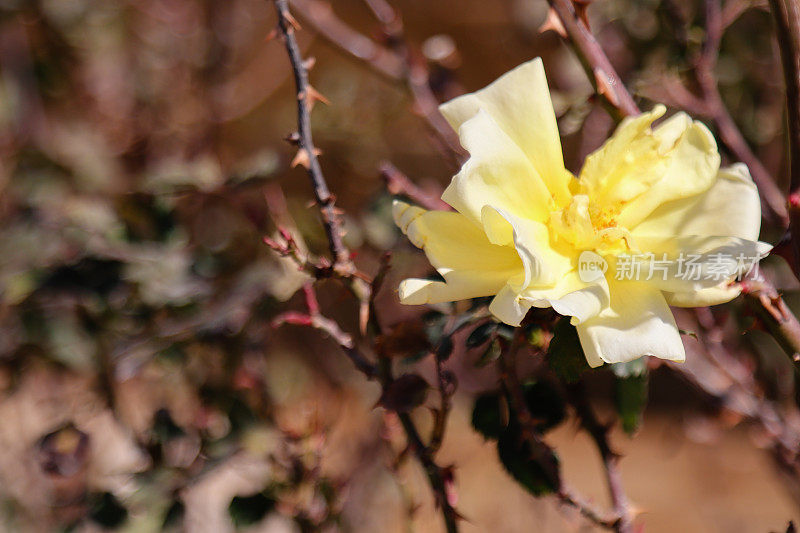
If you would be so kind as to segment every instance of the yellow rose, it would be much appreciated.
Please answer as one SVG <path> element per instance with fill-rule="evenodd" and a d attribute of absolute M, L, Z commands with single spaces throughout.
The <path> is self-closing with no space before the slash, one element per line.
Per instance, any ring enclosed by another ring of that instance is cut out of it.
<path fill-rule="evenodd" d="M 551 307 L 560 314 L 572 317 L 590 366 L 627 361 L 648 355 L 676 361 L 685 360 L 685 351 L 669 305 L 691 307 L 725 303 L 739 294 L 740 288 L 731 282 L 770 248 L 758 240 L 761 216 L 758 193 L 743 163 L 722 169 L 714 137 L 705 126 L 680 112 L 652 128 L 651 124 L 665 113 L 663 105 L 621 123 L 612 137 L 586 160 L 577 180 L 564 166 L 558 129 L 541 60 L 537 58 L 512 70 L 482 90 L 456 98 L 440 108 L 471 156 L 441 196 L 457 212 L 429 211 L 396 200 L 393 210 L 395 221 L 413 244 L 421 248 L 445 281 L 406 279 L 399 286 L 400 300 L 406 304 L 436 303 L 494 295 L 489 309 L 497 319 L 516 327 L 531 307 Z"/>

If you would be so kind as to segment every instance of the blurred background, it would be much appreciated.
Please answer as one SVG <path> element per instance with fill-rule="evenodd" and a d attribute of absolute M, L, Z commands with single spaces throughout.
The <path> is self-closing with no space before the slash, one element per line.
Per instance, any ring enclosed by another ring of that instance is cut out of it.
<path fill-rule="evenodd" d="M 307 279 L 261 242 L 281 224 L 302 236 L 302 246 L 324 255 L 326 243 L 304 169 L 289 167 L 296 150 L 282 139 L 296 128 L 296 101 L 291 71 L 280 38 L 267 39 L 276 23 L 273 5 L 265 0 L 0 0 L 0 531 L 354 531 L 361 532 L 442 531 L 429 488 L 417 462 L 398 460 L 404 438 L 396 417 L 375 406 L 381 390 L 354 370 L 333 341 L 308 328 L 270 325 L 279 312 L 304 307 L 298 290 Z M 362 270 L 375 273 L 382 251 L 394 249 L 392 268 L 378 302 L 386 325 L 421 316 L 425 309 L 400 307 L 394 290 L 399 280 L 428 270 L 424 256 L 398 237 L 380 169 L 389 161 L 434 196 L 456 170 L 401 81 L 401 67 L 388 58 L 381 73 L 349 52 L 370 56 L 370 43 L 393 45 L 363 0 L 291 1 L 303 55 L 315 57 L 311 82 L 331 103 L 314 107 L 313 128 L 326 178 L 345 212 L 348 241 Z M 789 519 L 800 519 L 799 496 L 771 460 L 764 432 L 728 407 L 725 375 L 712 399 L 665 366 L 654 369 L 643 425 L 634 439 L 614 430 L 614 446 L 624 453 L 621 472 L 644 532 L 785 532 Z M 612 131 L 613 121 L 591 96 L 592 88 L 569 47 L 554 31 L 540 32 L 547 15 L 546 0 L 396 0 L 410 57 L 425 70 L 432 95 L 440 101 L 482 87 L 522 61 L 543 56 L 559 121 L 568 169 L 574 170 Z M 469 426 L 474 395 L 497 388 L 497 368 L 480 363 L 481 352 L 458 346 L 447 364 L 459 381 L 439 464 L 455 466 L 455 490 L 465 532 L 596 531 L 579 514 L 550 498 L 534 499 L 502 469 L 495 448 Z M 658 101 L 704 116 L 692 95 L 687 60 L 702 42 L 702 8 L 692 0 L 597 0 L 588 8 L 592 29 L 643 109 Z M 722 96 L 745 138 L 773 175 L 785 176 L 782 76 L 766 1 L 728 0 L 723 5 L 725 32 L 716 74 Z M 743 328 L 738 304 L 731 305 L 725 335 L 748 338 L 758 350 L 742 364 L 759 378 L 759 396 L 779 405 L 796 404 L 792 366 L 768 335 Z M 590 440 L 569 417 L 546 438 L 560 453 L 566 480 L 590 500 L 608 506 L 602 467 Z M 322 310 L 356 332 L 357 306 L 340 285 L 327 281 L 318 288 Z M 612 410 L 612 377 L 600 370 L 589 377 L 589 391 L 601 415 Z M 790 297 L 799 286 L 780 257 L 765 267 Z M 357 31 L 348 52 L 318 33 L 321 27 Z M 411 348 L 400 364 L 432 377 L 433 363 Z M 432 424 L 427 409 L 413 413 L 422 428 Z M 774 243 L 780 232 L 766 224 L 761 237 Z M 689 357 L 702 348 L 687 336 Z"/>

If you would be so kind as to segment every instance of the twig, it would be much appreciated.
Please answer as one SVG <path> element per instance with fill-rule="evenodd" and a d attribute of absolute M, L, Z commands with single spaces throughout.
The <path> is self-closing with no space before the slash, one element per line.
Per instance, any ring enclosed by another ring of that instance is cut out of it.
<path fill-rule="evenodd" d="M 796 0 L 770 0 L 771 10 L 776 23 L 777 40 L 780 49 L 786 89 L 788 136 L 790 152 L 790 183 L 789 208 L 791 244 L 795 255 L 795 272 L 800 271 L 800 2 Z"/>
<path fill-rule="evenodd" d="M 588 402 L 582 384 L 578 383 L 569 387 L 569 395 L 570 401 L 581 421 L 582 425 L 592 437 L 599 452 L 603 462 L 610 494 L 615 511 L 620 518 L 616 529 L 621 533 L 632 531 L 632 518 L 629 503 L 622 484 L 621 474 L 618 467 L 620 456 L 612 450 L 608 441 L 609 426 L 600 423 Z"/>
<path fill-rule="evenodd" d="M 395 195 L 401 194 L 406 196 L 420 206 L 430 210 L 453 210 L 450 206 L 440 198 L 440 194 L 429 194 L 413 182 L 390 162 L 385 161 L 380 164 L 380 173 L 382 178 L 389 193 Z"/>
<path fill-rule="evenodd" d="M 320 35 L 344 51 L 350 56 L 363 62 L 373 70 L 390 81 L 396 81 L 402 79 L 404 67 L 402 58 L 393 51 L 379 44 L 350 27 L 336 16 L 329 1 L 322 0 L 289 0 L 307 22 L 309 22 Z"/>
<path fill-rule="evenodd" d="M 705 0 L 705 15 L 706 37 L 700 50 L 692 51 L 689 45 L 686 23 L 680 10 L 673 0 L 667 0 L 663 3 L 674 26 L 677 41 L 684 54 L 691 55 L 688 59 L 700 94 L 696 95 L 673 76 L 667 75 L 660 77 L 650 91 L 653 96 L 666 96 L 670 103 L 693 114 L 710 118 L 716 126 L 722 144 L 739 160 L 746 164 L 759 190 L 762 209 L 766 217 L 784 226 L 789 224 L 785 198 L 770 173 L 752 150 L 730 114 L 720 94 L 715 74 L 722 35 L 731 18 L 746 7 L 738 6 L 721 8 L 718 0 Z"/>
<path fill-rule="evenodd" d="M 285 43 L 295 77 L 298 102 L 298 133 L 289 138 L 299 146 L 297 161 L 302 162 L 307 169 L 322 216 L 333 258 L 333 270 L 348 283 L 348 287 L 360 303 L 361 314 L 380 331 L 380 325 L 374 311 L 374 299 L 383 277 L 380 273 L 372 283 L 368 284 L 356 269 L 341 239 L 341 228 L 333 197 L 328 188 L 317 159 L 310 128 L 310 104 L 322 98 L 309 84 L 306 64 L 301 57 L 294 34 L 297 24 L 289 12 L 287 0 L 273 0 L 278 16 L 278 26 Z M 320 313 L 313 284 L 304 285 L 307 313 L 289 312 L 278 316 L 272 324 L 292 323 L 316 328 L 329 334 L 341 347 L 359 370 L 369 378 L 378 378 L 384 390 L 394 381 L 391 359 L 379 353 L 377 366 L 370 362 L 356 345 L 351 336 L 343 331 L 336 322 L 325 317 Z M 441 509 L 447 533 L 457 533 L 459 516 L 448 499 L 447 480 L 449 476 L 449 469 L 438 466 L 433 459 L 433 453 L 422 441 L 418 430 L 408 413 L 397 413 L 407 436 L 409 445 L 424 468 L 437 502 Z M 292 256 L 291 235 L 287 232 L 283 236 L 286 241 L 285 253 Z M 267 243 L 282 252 L 282 243 Z M 316 272 L 317 279 L 321 276 L 321 272 Z M 389 267 L 387 259 L 384 270 Z"/>
<path fill-rule="evenodd" d="M 458 136 L 438 109 L 439 103 L 430 86 L 430 77 L 428 67 L 424 58 L 417 54 L 408 43 L 404 33 L 403 23 L 399 13 L 385 0 L 365 0 L 375 13 L 381 22 L 388 41 L 391 47 L 404 61 L 405 66 L 402 79 L 413 99 L 416 110 L 426 121 L 433 131 L 438 142 L 450 152 L 444 152 L 451 156 L 457 167 L 465 160 L 466 153 L 459 142 Z"/>
<path fill-rule="evenodd" d="M 437 140 L 442 151 L 457 167 L 464 160 L 466 155 L 455 133 L 438 110 L 438 102 L 430 87 L 429 73 L 426 63 L 414 54 L 406 43 L 401 19 L 396 11 L 386 2 L 367 2 L 382 24 L 389 46 L 385 47 L 362 35 L 336 17 L 330 3 L 325 0 L 291 0 L 303 18 L 312 25 L 317 32 L 330 43 L 349 55 L 362 61 L 382 76 L 396 82 L 402 83 L 413 99 L 416 112 L 423 117 Z"/>
<path fill-rule="evenodd" d="M 596 524 L 623 533 L 629 532 L 630 528 L 624 529 L 627 522 L 624 518 L 624 514 L 617 509 L 614 516 L 609 516 L 595 509 L 576 495 L 571 489 L 567 488 L 561 476 L 558 466 L 558 462 L 553 451 L 542 439 L 540 433 L 536 427 L 536 421 L 529 409 L 525 400 L 521 384 L 517 375 L 516 362 L 516 353 L 520 348 L 522 337 L 521 331 L 517 329 L 510 345 L 503 350 L 498 360 L 500 366 L 503 388 L 515 413 L 521 428 L 521 435 L 530 446 L 532 459 L 541 465 L 543 473 L 548 477 L 548 481 L 552 486 L 557 488 L 556 495 L 563 504 L 577 508 L 582 515 Z"/>
<path fill-rule="evenodd" d="M 788 221 L 785 199 L 769 172 L 750 148 L 726 107 L 719 92 L 715 74 L 721 38 L 724 29 L 721 9 L 718 0 L 705 0 L 706 38 L 701 51 L 694 59 L 695 75 L 706 104 L 708 114 L 717 126 L 722 141 L 736 156 L 741 161 L 747 165 L 761 194 L 762 201 L 780 220 L 785 226 Z"/>
<path fill-rule="evenodd" d="M 337 323 L 321 314 L 313 286 L 310 282 L 303 286 L 307 310 L 307 314 L 294 311 L 290 311 L 280 314 L 272 320 L 272 327 L 279 327 L 284 324 L 288 324 L 312 327 L 329 335 L 341 348 L 351 360 L 356 368 L 364 374 L 369 380 L 377 376 L 377 367 L 356 347 L 353 338 L 341 329 Z"/>
<path fill-rule="evenodd" d="M 317 157 L 318 151 L 313 142 L 310 118 L 310 108 L 314 101 L 322 98 L 309 83 L 307 66 L 301 55 L 295 36 L 296 23 L 288 10 L 287 0 L 273 0 L 278 18 L 278 24 L 293 71 L 297 94 L 297 109 L 298 131 L 295 140 L 299 148 L 297 160 L 306 167 L 313 186 L 315 198 L 319 207 L 333 260 L 333 269 L 344 274 L 352 274 L 355 270 L 349 251 L 343 243 L 341 225 L 335 205 L 335 198 L 330 192 Z"/>
<path fill-rule="evenodd" d="M 747 282 L 742 285 L 749 301 L 754 304 L 755 310 L 793 361 L 796 370 L 800 373 L 800 323 L 797 318 L 781 297 L 775 287 L 766 282 Z"/>
<path fill-rule="evenodd" d="M 767 0 L 729 0 L 723 5 L 721 16 L 723 29 L 729 28 L 742 15 L 749 9 L 758 8 L 767 8 Z"/>
<path fill-rule="evenodd" d="M 445 469 L 437 465 L 433 459 L 431 451 L 423 442 L 417 429 L 408 413 L 397 413 L 409 441 L 409 446 L 415 454 L 422 465 L 436 497 L 436 503 L 441 508 L 447 533 L 458 533 L 458 521 L 461 517 L 449 501 L 446 482 Z"/>
<path fill-rule="evenodd" d="M 599 44 L 576 11 L 572 0 L 547 0 L 566 31 L 597 94 L 601 96 L 610 112 L 618 119 L 624 116 L 639 114 L 639 110 L 630 94 L 625 88 L 622 81 Z"/>

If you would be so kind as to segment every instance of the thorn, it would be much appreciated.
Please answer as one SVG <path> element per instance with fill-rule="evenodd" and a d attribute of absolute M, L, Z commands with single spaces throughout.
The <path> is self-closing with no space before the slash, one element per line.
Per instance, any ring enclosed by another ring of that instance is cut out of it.
<path fill-rule="evenodd" d="M 266 35 L 265 40 L 265 42 L 269 42 L 275 39 L 280 33 L 278 28 L 274 28 Z"/>
<path fill-rule="evenodd" d="M 312 56 L 307 57 L 303 62 L 303 66 L 306 70 L 310 70 L 315 66 L 316 62 L 316 58 Z"/>
<path fill-rule="evenodd" d="M 297 146 L 299 145 L 301 138 L 299 133 L 295 131 L 291 133 L 284 137 L 284 140 L 290 144 Z"/>
<path fill-rule="evenodd" d="M 290 12 L 286 11 L 284 15 L 284 17 L 286 20 L 291 26 L 295 31 L 300 31 L 302 28 L 298 21 L 296 20 Z"/>
<path fill-rule="evenodd" d="M 608 76 L 602 69 L 598 67 L 594 71 L 595 79 L 598 93 L 605 96 L 612 105 L 617 106 L 619 105 L 618 95 L 614 89 L 615 81 Z"/>
<path fill-rule="evenodd" d="M 550 8 L 545 21 L 538 29 L 539 33 L 544 33 L 551 30 L 554 31 L 563 38 L 567 38 L 567 33 L 560 18 L 557 13 L 553 8 Z"/>
<path fill-rule="evenodd" d="M 310 110 L 312 109 L 316 101 L 320 102 L 326 105 L 330 105 L 330 101 L 322 94 L 313 87 L 314 86 L 309 85 L 306 90 L 305 93 Z"/>
<path fill-rule="evenodd" d="M 294 239 L 290 231 L 283 227 L 279 227 L 278 230 L 281 235 L 286 242 L 289 243 L 293 243 Z"/>
<path fill-rule="evenodd" d="M 586 25 L 587 29 L 591 29 L 590 28 L 588 17 L 588 8 L 593 0 L 573 0 L 573 3 L 577 17 L 581 21 Z"/>
<path fill-rule="evenodd" d="M 308 169 L 310 168 L 310 159 L 309 152 L 304 148 L 300 148 L 297 152 L 290 165 L 293 168 L 300 165 Z"/>
<path fill-rule="evenodd" d="M 297 152 L 290 165 L 293 168 L 300 165 L 307 169 L 310 169 L 311 158 L 308 151 L 304 148 L 299 148 Z M 317 148 L 313 148 L 313 153 L 315 157 L 321 155 L 321 151 Z"/>

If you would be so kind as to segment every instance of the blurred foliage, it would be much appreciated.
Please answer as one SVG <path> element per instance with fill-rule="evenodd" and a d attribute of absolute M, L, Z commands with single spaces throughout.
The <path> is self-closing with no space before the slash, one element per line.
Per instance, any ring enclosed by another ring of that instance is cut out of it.
<path fill-rule="evenodd" d="M 382 530 L 369 499 L 401 492 L 397 482 L 383 483 L 393 436 L 393 415 L 372 407 L 418 414 L 435 403 L 437 385 L 426 371 L 431 351 L 478 395 L 472 414 L 474 428 L 496 443 L 499 459 L 511 475 L 535 495 L 554 490 L 549 466 L 537 460 L 511 420 L 506 398 L 496 391 L 495 361 L 512 330 L 487 320 L 483 300 L 422 311 L 398 306 L 393 288 L 402 276 L 427 274 L 428 264 L 408 244 L 396 245 L 392 271 L 378 300 L 387 329 L 380 343 L 405 371 L 381 396 L 350 369 L 330 341 L 306 329 L 275 330 L 270 323 L 279 312 L 303 305 L 295 293 L 307 279 L 289 260 L 276 258 L 261 241 L 281 224 L 302 238 L 302 248 L 323 254 L 326 243 L 302 171 L 289 169 L 293 149 L 281 140 L 295 127 L 295 100 L 283 48 L 264 39 L 275 20 L 265 0 L 70 0 L 0 0 L 0 369 L 0 468 L 1 530 L 111 529 L 216 531 L 261 526 L 277 531 L 322 531 L 359 523 L 362 531 Z M 378 162 L 390 158 L 426 190 L 437 192 L 454 171 L 432 142 L 403 91 L 306 32 L 299 33 L 304 52 L 317 57 L 313 84 L 333 102 L 314 110 L 313 121 L 326 175 L 346 215 L 347 240 L 365 271 L 375 270 L 381 253 L 397 244 L 390 199 L 378 179 Z M 589 99 L 590 88 L 576 59 L 555 34 L 537 32 L 547 11 L 544 0 L 505 0 L 501 2 L 398 0 L 410 40 L 431 63 L 433 91 L 442 99 L 453 96 L 455 85 L 474 90 L 527 58 L 544 56 L 570 169 L 603 141 L 612 123 Z M 776 176 L 783 163 L 782 98 L 768 12 L 754 7 L 732 21 L 723 43 L 718 75 L 725 100 L 748 140 Z M 609 0 L 591 6 L 592 27 L 625 79 L 641 99 L 663 98 L 663 76 L 685 77 L 688 70 L 663 1 Z M 555 375 L 566 382 L 585 378 L 586 364 L 573 326 L 561 319 L 552 332 L 534 322 L 525 331 L 529 345 L 545 352 Z M 525 398 L 541 433 L 549 432 L 569 415 L 560 394 L 547 379 L 525 384 Z M 627 431 L 636 428 L 647 397 L 647 374 L 617 378 L 617 405 Z M 776 398 L 794 394 L 794 380 L 756 330 L 746 336 L 760 348 L 758 367 Z M 334 283 L 321 284 L 321 306 L 350 331 L 358 331 L 355 306 Z M 335 12 L 371 37 L 378 27 L 360 0 L 336 0 Z M 686 17 L 687 47 L 699 47 L 702 17 L 697 1 L 678 2 Z M 455 48 L 454 62 L 436 59 L 440 48 Z M 771 272 L 786 281 L 786 266 L 776 260 Z"/>

